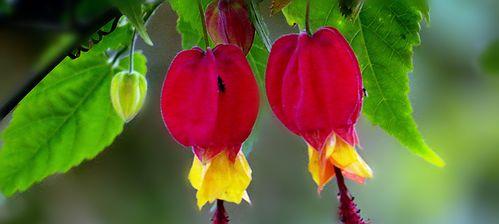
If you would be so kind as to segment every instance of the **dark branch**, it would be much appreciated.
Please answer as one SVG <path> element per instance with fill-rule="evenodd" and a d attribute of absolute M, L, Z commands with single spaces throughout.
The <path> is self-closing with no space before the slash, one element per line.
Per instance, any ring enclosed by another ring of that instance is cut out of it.
<path fill-rule="evenodd" d="M 4 119 L 19 103 L 34 87 L 66 57 L 67 52 L 69 52 L 73 49 L 80 47 L 82 43 L 86 42 L 91 36 L 94 33 L 113 19 L 121 15 L 119 11 L 115 10 L 110 10 L 101 17 L 92 22 L 87 26 L 82 28 L 80 33 L 82 34 L 80 39 L 75 42 L 71 47 L 65 50 L 63 54 L 58 57 L 48 66 L 43 70 L 38 73 L 33 75 L 31 79 L 25 83 L 25 85 L 21 88 L 6 102 L 0 107 L 0 121 Z"/>

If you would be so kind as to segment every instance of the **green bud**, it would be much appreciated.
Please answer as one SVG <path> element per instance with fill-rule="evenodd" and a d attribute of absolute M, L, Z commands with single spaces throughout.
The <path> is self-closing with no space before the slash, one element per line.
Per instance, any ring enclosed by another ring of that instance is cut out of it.
<path fill-rule="evenodd" d="M 142 107 L 146 96 L 147 88 L 147 82 L 144 76 L 135 71 L 130 74 L 127 70 L 122 72 L 118 73 L 113 77 L 111 84 L 111 98 L 113 106 L 118 115 L 126 122 L 131 121 L 138 113 Z"/>

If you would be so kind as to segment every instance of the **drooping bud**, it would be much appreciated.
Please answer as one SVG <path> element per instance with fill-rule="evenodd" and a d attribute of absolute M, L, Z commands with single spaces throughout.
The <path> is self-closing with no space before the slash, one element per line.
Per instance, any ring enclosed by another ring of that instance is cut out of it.
<path fill-rule="evenodd" d="M 320 28 L 313 36 L 305 33 L 287 35 L 276 41 L 270 53 L 266 76 L 266 86 L 268 99 L 273 111 L 276 115 L 287 128 L 304 139 L 309 146 L 309 170 L 320 191 L 334 176 L 334 167 L 340 168 L 349 178 L 359 182 L 372 176 L 372 171 L 362 159 L 355 150 L 358 140 L 355 128 L 361 108 L 363 96 L 363 89 L 361 73 L 355 54 L 340 32 L 333 28 Z"/>
<path fill-rule="evenodd" d="M 252 23 L 244 0 L 216 0 L 209 4 L 205 14 L 205 16 L 208 32 L 215 44 L 232 44 L 240 47 L 246 55 L 252 47 L 255 33 L 255 29 Z"/>
<path fill-rule="evenodd" d="M 251 180 L 251 170 L 244 154 L 240 151 L 242 143 L 247 139 L 257 118 L 259 103 L 258 87 L 250 67 L 241 49 L 233 45 L 218 45 L 214 50 L 209 49 L 205 52 L 199 48 L 183 51 L 176 56 L 170 67 L 163 85 L 161 101 L 161 108 L 163 119 L 171 135 L 182 145 L 193 148 L 195 156 L 189 176 L 190 183 L 197 191 L 198 206 L 201 208 L 205 203 L 217 200 L 240 203 L 242 199 L 249 200 L 245 191 Z"/>
<path fill-rule="evenodd" d="M 111 83 L 111 96 L 112 104 L 117 114 L 126 122 L 131 121 L 138 113 L 142 107 L 146 96 L 147 90 L 147 83 L 146 79 L 143 75 L 136 72 L 129 73 L 128 71 L 122 71 L 114 76 Z"/>

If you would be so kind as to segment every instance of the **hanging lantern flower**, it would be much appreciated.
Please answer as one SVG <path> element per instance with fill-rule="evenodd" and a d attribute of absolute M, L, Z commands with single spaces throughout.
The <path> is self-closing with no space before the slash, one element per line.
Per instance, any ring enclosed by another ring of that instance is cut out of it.
<path fill-rule="evenodd" d="M 251 170 L 244 154 L 240 151 L 242 143 L 246 140 L 250 133 L 257 117 L 259 106 L 259 97 L 257 84 L 249 65 L 241 49 L 232 45 L 219 45 L 212 50 L 208 48 L 206 51 L 196 47 L 179 53 L 172 62 L 163 85 L 161 104 L 162 115 L 165 123 L 171 135 L 182 145 L 191 147 L 195 155 L 189 178 L 191 184 L 197 191 L 197 199 L 199 208 L 203 207 L 206 203 L 221 200 L 239 204 L 244 199 L 249 202 L 246 190 L 251 180 Z"/>
<path fill-rule="evenodd" d="M 315 34 L 311 35 L 305 32 L 285 36 L 276 41 L 270 53 L 266 76 L 266 88 L 269 101 L 273 111 L 279 120 L 290 130 L 304 139 L 308 146 L 309 162 L 309 170 L 320 191 L 336 175 L 340 176 L 343 181 L 343 175 L 361 184 L 367 178 L 372 177 L 372 171 L 360 156 L 355 149 L 358 140 L 355 128 L 361 109 L 363 97 L 363 89 L 361 73 L 355 54 L 340 32 L 333 28 L 326 27 L 318 30 Z"/>
<path fill-rule="evenodd" d="M 205 14 L 205 17 L 207 26 L 207 30 L 212 40 L 217 44 L 233 44 L 240 47 L 246 55 L 252 47 L 255 33 L 255 29 L 252 23 L 244 0 L 216 0 L 209 4 Z"/>

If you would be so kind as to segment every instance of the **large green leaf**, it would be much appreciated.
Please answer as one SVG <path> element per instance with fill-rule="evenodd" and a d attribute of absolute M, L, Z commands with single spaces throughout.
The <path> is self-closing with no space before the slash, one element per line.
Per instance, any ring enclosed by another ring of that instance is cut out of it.
<path fill-rule="evenodd" d="M 131 39 L 131 30 L 129 25 L 119 28 L 91 50 L 75 60 L 67 58 L 51 72 L 22 100 L 13 113 L 13 117 L 11 122 L 1 135 L 3 147 L 0 151 L 0 191 L 6 195 L 11 195 L 16 192 L 25 190 L 33 184 L 52 174 L 65 172 L 85 160 L 93 158 L 106 147 L 112 143 L 114 139 L 123 130 L 123 122 L 116 114 L 112 106 L 109 95 L 111 79 L 114 73 L 109 59 L 104 52 L 108 49 L 116 50 L 127 45 Z"/>
<path fill-rule="evenodd" d="M 419 30 L 422 19 L 422 13 L 417 1 L 407 0 L 390 1 L 386 0 L 374 0 L 366 1 L 358 18 L 352 21 L 344 19 L 338 9 L 338 0 L 318 0 L 311 3 L 311 25 L 314 30 L 322 26 L 330 26 L 338 28 L 352 45 L 360 62 L 365 86 L 369 95 L 365 100 L 364 113 L 370 121 L 379 126 L 396 138 L 411 151 L 437 166 L 443 166 L 444 162 L 425 142 L 418 130 L 412 115 L 412 109 L 408 98 L 409 88 L 409 80 L 408 75 L 413 69 L 413 48 L 420 44 Z M 306 0 L 294 0 L 284 11 L 286 18 L 290 24 L 298 24 L 303 28 L 305 23 L 304 15 L 306 4 Z"/>
<path fill-rule="evenodd" d="M 14 113 L 12 122 L 2 135 L 4 146 L 0 154 L 0 189 L 7 195 L 24 190 L 34 183 L 53 173 L 63 172 L 87 159 L 92 158 L 104 148 L 109 145 L 122 130 L 123 122 L 116 115 L 110 102 L 109 93 L 109 86 L 112 76 L 111 67 L 104 58 L 92 57 L 83 57 L 74 62 L 68 59 L 64 61 L 34 89 L 30 93 L 19 105 Z"/>

